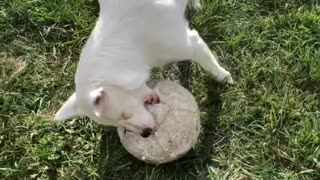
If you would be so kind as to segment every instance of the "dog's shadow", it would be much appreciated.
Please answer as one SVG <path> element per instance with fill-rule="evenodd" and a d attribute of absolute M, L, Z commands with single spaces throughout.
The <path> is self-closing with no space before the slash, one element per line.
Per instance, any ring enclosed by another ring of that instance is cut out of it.
<path fill-rule="evenodd" d="M 205 102 L 200 104 L 199 105 L 201 111 L 206 112 L 201 116 L 202 130 L 200 137 L 200 141 L 195 148 L 191 150 L 182 158 L 171 163 L 156 166 L 152 165 L 148 165 L 138 160 L 131 155 L 123 148 L 121 144 L 115 128 L 105 128 L 101 141 L 99 171 L 101 179 L 119 179 L 123 180 L 128 179 L 205 179 L 209 174 L 209 167 L 216 167 L 217 165 L 213 160 L 215 153 L 215 147 L 219 146 L 224 142 L 225 136 L 217 129 L 217 122 L 222 105 L 219 94 L 223 86 L 216 82 L 210 78 L 206 78 L 207 98 Z M 192 83 L 190 83 L 192 78 L 191 67 L 190 69 L 191 63 L 185 62 L 176 66 L 180 72 L 179 79 L 180 84 L 191 91 L 192 91 Z M 170 77 L 164 77 L 170 79 Z"/>

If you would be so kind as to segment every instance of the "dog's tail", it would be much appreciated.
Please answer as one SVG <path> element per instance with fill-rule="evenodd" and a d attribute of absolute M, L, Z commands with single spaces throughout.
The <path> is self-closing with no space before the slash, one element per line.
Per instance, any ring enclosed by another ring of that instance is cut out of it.
<path fill-rule="evenodd" d="M 188 0 L 188 6 L 189 8 L 197 10 L 201 8 L 201 5 L 200 0 Z"/>

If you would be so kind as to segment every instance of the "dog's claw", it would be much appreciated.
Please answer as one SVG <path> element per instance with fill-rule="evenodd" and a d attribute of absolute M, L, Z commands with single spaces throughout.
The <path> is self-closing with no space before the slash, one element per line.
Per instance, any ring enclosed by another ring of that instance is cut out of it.
<path fill-rule="evenodd" d="M 234 81 L 232 77 L 231 76 L 227 76 L 224 80 L 225 83 L 228 84 L 232 84 L 230 85 L 234 84 Z"/>
<path fill-rule="evenodd" d="M 234 81 L 231 75 L 228 71 L 222 71 L 222 73 L 221 73 L 216 77 L 217 81 L 223 84 L 227 84 L 231 85 L 234 84 Z"/>

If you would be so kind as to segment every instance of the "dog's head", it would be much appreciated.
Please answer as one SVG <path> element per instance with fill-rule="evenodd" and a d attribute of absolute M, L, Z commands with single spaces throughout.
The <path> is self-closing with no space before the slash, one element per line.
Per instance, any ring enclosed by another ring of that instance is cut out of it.
<path fill-rule="evenodd" d="M 103 125 L 112 126 L 123 127 L 127 130 L 131 131 L 145 135 L 152 129 L 154 129 L 155 125 L 155 121 L 152 115 L 146 110 L 143 99 L 145 94 L 141 89 L 129 90 L 114 86 L 108 86 L 104 87 L 99 87 L 93 88 L 89 90 L 79 90 L 71 96 L 69 98 L 63 105 L 55 115 L 55 119 L 61 121 L 69 119 L 73 117 L 80 116 L 86 116 L 90 118 L 96 122 Z"/>

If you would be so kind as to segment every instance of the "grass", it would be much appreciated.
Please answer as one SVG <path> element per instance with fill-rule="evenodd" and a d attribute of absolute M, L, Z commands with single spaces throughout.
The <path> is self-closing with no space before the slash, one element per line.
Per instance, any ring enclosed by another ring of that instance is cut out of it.
<path fill-rule="evenodd" d="M 215 82 L 196 64 L 187 62 L 168 66 L 156 72 L 155 78 L 168 78 L 180 82 L 194 94 L 201 108 L 203 131 L 198 146 L 183 158 L 170 164 L 155 166 L 147 165 L 135 159 L 122 148 L 114 128 L 109 128 L 98 126 L 86 118 L 72 120 L 65 123 L 58 123 L 51 121 L 53 114 L 73 91 L 73 78 L 80 51 L 93 27 L 98 11 L 97 1 L 67 0 L 0 0 L 0 169 L 0 179 L 208 179 L 212 180 L 233 179 L 320 179 L 320 3 L 315 0 L 221 0 L 203 1 L 203 10 L 191 16 L 192 26 L 197 28 L 202 36 L 219 57 L 221 64 L 231 72 L 237 83 L 233 86 L 222 86 Z"/>

